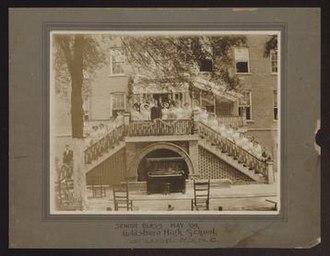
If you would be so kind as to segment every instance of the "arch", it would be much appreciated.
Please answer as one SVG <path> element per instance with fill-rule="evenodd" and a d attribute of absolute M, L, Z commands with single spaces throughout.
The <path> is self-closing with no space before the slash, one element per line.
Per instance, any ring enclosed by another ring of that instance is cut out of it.
<path fill-rule="evenodd" d="M 181 156 L 186 163 L 188 167 L 188 170 L 190 174 L 194 174 L 194 169 L 193 164 L 188 154 L 185 150 L 178 146 L 172 143 L 162 142 L 158 143 L 156 143 L 146 146 L 142 151 L 135 159 L 134 163 L 132 166 L 133 170 L 129 173 L 135 173 L 137 176 L 140 162 L 150 153 L 156 150 L 161 149 L 167 149 L 175 152 Z"/>

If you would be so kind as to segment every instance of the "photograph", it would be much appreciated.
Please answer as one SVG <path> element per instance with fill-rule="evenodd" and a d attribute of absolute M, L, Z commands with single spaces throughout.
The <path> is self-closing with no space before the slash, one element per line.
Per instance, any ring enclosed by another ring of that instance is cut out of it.
<path fill-rule="evenodd" d="M 57 30 L 49 32 L 49 188 L 49 213 L 53 215 L 83 214 L 102 215 L 125 214 L 172 214 L 253 215 L 257 214 L 278 215 L 281 208 L 281 147 L 280 142 L 281 114 L 281 32 L 273 30 L 180 31 Z"/>

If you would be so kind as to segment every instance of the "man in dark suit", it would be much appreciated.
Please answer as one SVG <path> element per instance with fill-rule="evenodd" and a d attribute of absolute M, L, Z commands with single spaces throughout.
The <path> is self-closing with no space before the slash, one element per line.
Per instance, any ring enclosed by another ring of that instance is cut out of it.
<path fill-rule="evenodd" d="M 73 151 L 71 150 L 69 145 L 66 145 L 65 148 L 65 150 L 63 154 L 63 164 L 65 164 L 69 166 L 72 166 L 73 158 Z"/>
<path fill-rule="evenodd" d="M 73 168 L 73 151 L 71 150 L 69 145 L 66 145 L 65 147 L 65 151 L 63 153 L 63 165 L 62 169 L 64 173 L 61 175 L 64 175 L 64 177 L 69 178 L 72 176 Z"/>
<path fill-rule="evenodd" d="M 154 119 L 161 118 L 162 114 L 161 111 L 161 107 L 158 102 L 158 100 L 156 100 L 154 101 L 154 105 L 151 109 L 151 120 L 153 121 Z"/>

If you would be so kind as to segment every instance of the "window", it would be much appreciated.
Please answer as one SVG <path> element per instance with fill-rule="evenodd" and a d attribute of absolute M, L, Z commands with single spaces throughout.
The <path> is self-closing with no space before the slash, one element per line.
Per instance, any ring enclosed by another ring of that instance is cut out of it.
<path fill-rule="evenodd" d="M 201 49 L 203 53 L 204 57 L 200 62 L 200 72 L 212 72 L 213 66 L 213 60 L 212 62 L 213 54 L 213 49 L 209 42 L 205 42 L 201 45 Z"/>
<path fill-rule="evenodd" d="M 182 101 L 183 97 L 183 94 L 179 92 L 175 92 L 177 93 L 174 93 L 174 100 L 176 101 L 180 100 L 178 101 Z"/>
<path fill-rule="evenodd" d="M 123 67 L 124 63 L 124 53 L 122 48 L 113 48 L 112 50 L 111 48 L 110 61 L 110 71 L 111 75 L 124 75 L 124 71 Z"/>
<path fill-rule="evenodd" d="M 111 94 L 111 115 L 115 117 L 116 117 L 118 112 L 125 111 L 126 109 L 126 98 L 124 93 L 115 93 Z"/>
<path fill-rule="evenodd" d="M 200 72 L 212 72 L 213 64 L 211 59 L 204 59 L 206 60 L 202 60 L 200 66 Z"/>
<path fill-rule="evenodd" d="M 239 115 L 243 117 L 245 117 L 246 120 L 252 120 L 252 96 L 251 92 L 247 91 L 243 92 L 242 91 L 243 97 L 240 102 L 239 109 Z"/>
<path fill-rule="evenodd" d="M 214 113 L 215 111 L 215 99 L 214 94 L 203 91 L 200 95 L 200 104 L 201 108 L 205 108 L 207 112 Z"/>
<path fill-rule="evenodd" d="M 247 48 L 235 48 L 234 51 L 235 57 L 236 73 L 249 73 L 249 68 L 250 70 L 249 63 L 249 53 Z"/>
<path fill-rule="evenodd" d="M 84 120 L 89 120 L 90 118 L 90 96 L 88 95 L 84 95 L 83 98 L 83 106 L 84 116 Z"/>
<path fill-rule="evenodd" d="M 273 93 L 273 101 L 274 105 L 273 109 L 274 115 L 274 120 L 278 120 L 278 108 L 277 99 L 278 93 L 277 95 L 277 90 L 274 90 Z"/>
<path fill-rule="evenodd" d="M 278 71 L 278 54 L 277 50 L 271 50 L 270 53 L 271 70 L 271 73 L 277 73 Z"/>

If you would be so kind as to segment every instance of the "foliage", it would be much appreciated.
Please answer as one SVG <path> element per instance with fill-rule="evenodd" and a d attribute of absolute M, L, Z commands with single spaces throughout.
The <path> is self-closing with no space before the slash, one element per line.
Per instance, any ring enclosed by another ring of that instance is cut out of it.
<path fill-rule="evenodd" d="M 52 37 L 54 42 L 53 45 L 54 49 L 53 54 L 54 62 L 53 62 L 55 73 L 55 87 L 56 93 L 60 94 L 66 98 L 70 100 L 70 95 L 71 90 L 70 85 L 72 77 L 72 66 L 74 65 L 73 58 L 74 49 L 76 46 L 74 43 L 76 35 L 70 34 L 56 34 Z M 83 81 L 83 93 L 87 93 L 91 90 L 90 85 L 92 81 L 96 70 L 100 68 L 107 63 L 107 59 L 103 48 L 102 43 L 104 39 L 97 35 L 80 35 L 82 39 L 79 47 L 81 47 L 83 52 L 83 61 L 82 65 L 84 78 Z"/>
<path fill-rule="evenodd" d="M 89 83 L 92 79 L 94 72 L 106 62 L 105 56 L 100 46 L 101 40 L 94 38 L 97 36 L 78 34 L 56 34 L 53 36 L 54 44 L 54 55 L 55 87 L 56 93 L 64 95 L 67 98 L 71 98 L 71 115 L 72 137 L 75 138 L 83 138 L 83 128 L 84 124 L 83 119 L 84 114 L 83 107 L 83 101 L 82 96 L 89 88 Z"/>
<path fill-rule="evenodd" d="M 278 39 L 277 35 L 272 35 L 269 40 L 265 43 L 264 56 L 265 57 L 269 57 L 271 51 L 273 50 L 277 50 L 278 46 Z"/>
<path fill-rule="evenodd" d="M 224 36 L 219 36 L 145 36 L 133 37 L 127 36 L 121 38 L 129 64 L 135 68 L 137 72 L 145 74 L 148 77 L 154 78 L 164 82 L 164 85 L 178 86 L 183 83 L 191 84 L 196 76 L 199 75 L 200 67 L 207 60 L 212 61 L 212 68 L 210 71 L 210 80 L 216 82 L 225 82 L 230 89 L 235 89 L 239 84 L 239 79 L 229 70 L 233 65 L 232 47 L 246 45 L 246 40 L 245 36 Z"/>

